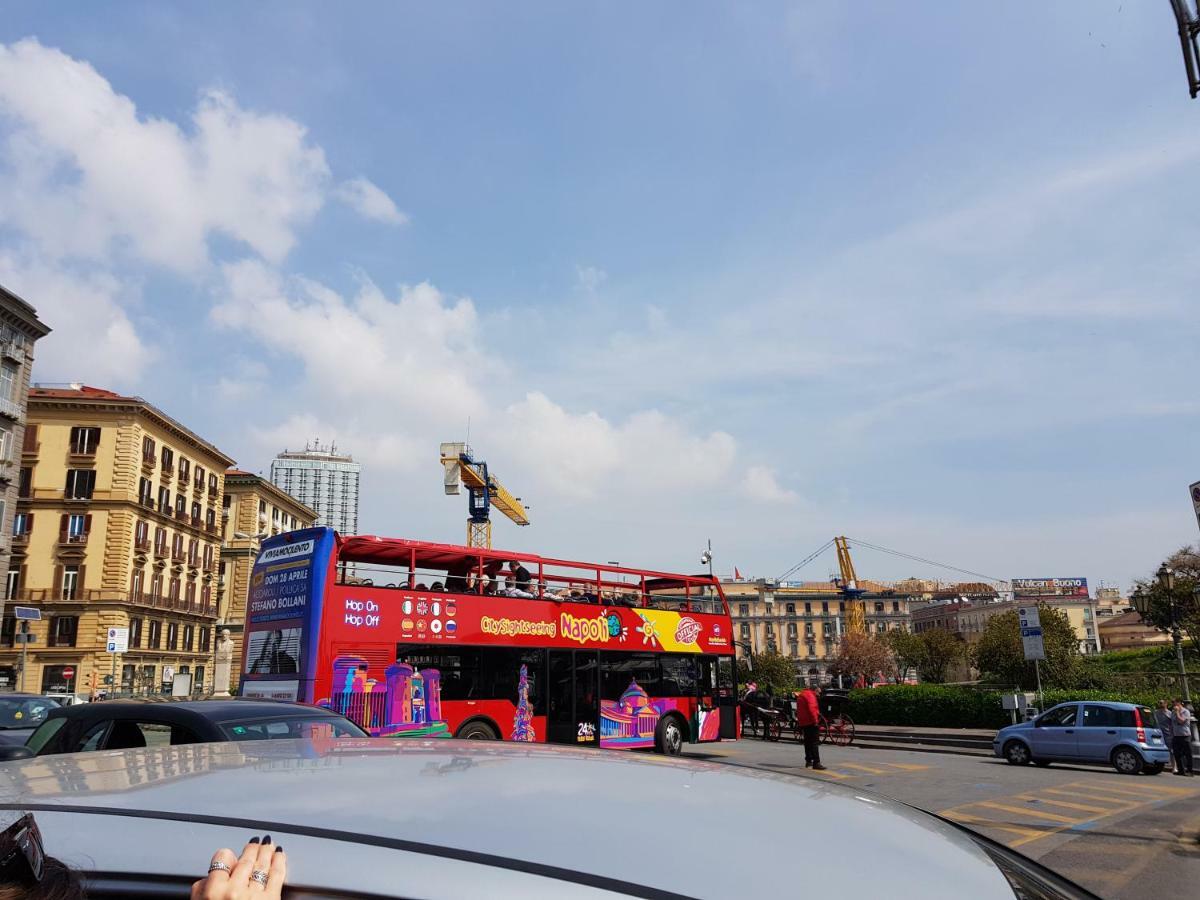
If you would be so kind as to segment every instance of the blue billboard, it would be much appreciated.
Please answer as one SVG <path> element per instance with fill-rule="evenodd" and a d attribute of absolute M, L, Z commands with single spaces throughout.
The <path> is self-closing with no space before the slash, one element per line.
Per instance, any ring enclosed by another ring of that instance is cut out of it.
<path fill-rule="evenodd" d="M 248 592 L 240 693 L 244 696 L 286 700 L 311 700 L 315 675 L 318 632 L 324 590 L 335 539 L 334 529 L 321 527 L 298 530 L 264 540 L 252 570 Z"/>

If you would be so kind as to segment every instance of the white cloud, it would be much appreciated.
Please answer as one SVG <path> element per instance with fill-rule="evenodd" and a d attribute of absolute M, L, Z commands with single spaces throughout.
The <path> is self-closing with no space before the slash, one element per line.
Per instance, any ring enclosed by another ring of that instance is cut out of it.
<path fill-rule="evenodd" d="M 576 266 L 577 285 L 584 292 L 590 294 L 595 293 L 608 277 L 607 272 L 595 266 Z"/>
<path fill-rule="evenodd" d="M 389 195 L 365 177 L 359 177 L 341 182 L 334 190 L 334 196 L 367 219 L 390 225 L 403 225 L 409 221 L 408 216 L 399 210 Z"/>
<path fill-rule="evenodd" d="M 35 378 L 44 381 L 82 381 L 105 387 L 133 387 L 155 355 L 152 349 L 144 344 L 119 303 L 135 290 L 109 273 L 92 271 L 77 272 L 13 253 L 0 252 L 0 284 L 33 303 L 41 320 L 53 329 L 50 335 L 38 342 L 35 349 Z"/>
<path fill-rule="evenodd" d="M 774 472 L 770 467 L 761 465 L 753 465 L 748 468 L 742 480 L 742 487 L 747 497 L 756 503 L 776 504 L 793 503 L 799 499 L 797 493 L 780 485 Z"/>
<path fill-rule="evenodd" d="M 209 91 L 200 97 L 187 132 L 171 121 L 140 115 L 133 101 L 116 91 L 92 66 L 29 38 L 0 48 L 0 119 L 9 125 L 0 153 L 0 204 L 5 210 L 5 224 L 29 235 L 48 258 L 76 256 L 102 261 L 119 248 L 147 261 L 176 270 L 193 270 L 206 261 L 208 236 L 217 232 L 242 242 L 267 259 L 280 261 L 295 244 L 297 229 L 313 217 L 322 205 L 330 173 L 322 150 L 308 142 L 304 127 L 287 117 L 245 111 L 225 92 Z"/>

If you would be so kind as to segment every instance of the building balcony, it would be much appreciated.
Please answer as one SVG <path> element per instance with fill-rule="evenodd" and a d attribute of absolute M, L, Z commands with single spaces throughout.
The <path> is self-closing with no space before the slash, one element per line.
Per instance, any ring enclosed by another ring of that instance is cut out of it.
<path fill-rule="evenodd" d="M 168 547 L 165 542 L 154 544 L 154 554 L 157 556 L 166 556 L 169 551 Z"/>
<path fill-rule="evenodd" d="M 59 547 L 81 547 L 86 544 L 88 540 L 89 532 L 71 533 L 64 530 L 59 532 L 58 543 Z"/>
<path fill-rule="evenodd" d="M 27 545 L 29 541 L 29 532 L 24 532 L 22 533 L 14 533 L 11 537 L 11 541 L 14 546 L 18 545 L 23 546 Z"/>
<path fill-rule="evenodd" d="M 0 414 L 9 418 L 15 421 L 21 421 L 24 411 L 19 403 L 6 398 L 0 398 Z"/>
<path fill-rule="evenodd" d="M 160 474 L 163 479 L 168 479 L 173 475 L 175 470 L 173 462 L 162 462 L 160 469 Z"/>
<path fill-rule="evenodd" d="M 151 540 L 147 537 L 139 538 L 135 537 L 134 546 L 135 551 L 144 553 L 149 552 L 151 545 Z"/>
<path fill-rule="evenodd" d="M 23 363 L 26 359 L 26 352 L 23 344 L 10 340 L 0 341 L 0 356 L 18 363 Z"/>
<path fill-rule="evenodd" d="M 146 453 L 148 452 L 143 451 L 141 461 L 142 468 L 146 470 L 153 470 L 157 464 L 157 456 L 152 452 Z"/>
<path fill-rule="evenodd" d="M 199 529 L 203 527 L 203 521 L 202 517 L 197 515 L 190 516 L 190 523 L 193 528 Z"/>
<path fill-rule="evenodd" d="M 96 448 L 70 447 L 67 455 L 68 461 L 71 466 L 90 466 L 95 464 L 96 456 Z"/>

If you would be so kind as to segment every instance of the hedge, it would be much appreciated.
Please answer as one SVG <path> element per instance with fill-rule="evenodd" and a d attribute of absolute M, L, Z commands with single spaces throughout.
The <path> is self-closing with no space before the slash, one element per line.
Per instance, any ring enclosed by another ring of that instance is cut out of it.
<path fill-rule="evenodd" d="M 857 724 L 900 725 L 920 727 L 973 728 L 999 728 L 1011 723 L 1010 713 L 1002 708 L 1001 692 L 993 690 L 979 690 L 968 687 L 927 684 L 913 685 L 894 685 L 851 690 L 849 713 Z M 1047 690 L 1044 694 L 1046 708 L 1073 700 L 1103 700 L 1140 703 L 1151 707 L 1160 698 L 1140 692 L 1081 690 Z"/>

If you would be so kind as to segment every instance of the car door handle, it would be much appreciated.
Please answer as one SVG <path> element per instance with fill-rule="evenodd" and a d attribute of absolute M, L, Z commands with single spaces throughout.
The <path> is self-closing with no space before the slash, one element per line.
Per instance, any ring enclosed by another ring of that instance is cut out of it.
<path fill-rule="evenodd" d="M 1106 734 L 1113 735 L 1117 734 L 1116 730 L 1107 730 Z"/>

